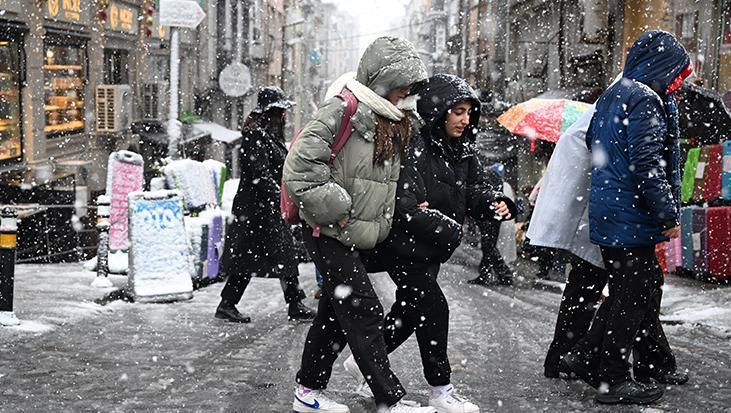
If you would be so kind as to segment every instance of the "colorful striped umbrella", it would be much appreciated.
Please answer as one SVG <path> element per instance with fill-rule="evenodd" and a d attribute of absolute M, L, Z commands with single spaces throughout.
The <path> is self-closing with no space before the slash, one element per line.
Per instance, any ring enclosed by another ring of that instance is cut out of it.
<path fill-rule="evenodd" d="M 533 139 L 539 139 L 556 143 L 559 139 L 561 134 L 577 120 L 586 111 L 590 109 L 593 105 L 565 99 L 543 99 L 535 98 L 511 107 L 498 118 L 498 122 L 512 133 Z"/>

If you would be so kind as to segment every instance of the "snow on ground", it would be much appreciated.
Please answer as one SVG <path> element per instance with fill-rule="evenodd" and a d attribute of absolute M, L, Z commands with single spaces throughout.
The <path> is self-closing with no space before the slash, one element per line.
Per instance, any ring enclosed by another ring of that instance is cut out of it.
<path fill-rule="evenodd" d="M 673 323 L 686 323 L 710 327 L 710 332 L 714 333 L 721 337 L 731 338 L 731 287 L 707 284 L 694 280 L 681 278 L 669 275 L 663 288 L 663 305 L 661 313 L 661 320 Z"/>
<path fill-rule="evenodd" d="M 8 340 L 17 335 L 23 336 L 24 333 L 37 334 L 48 332 L 93 315 L 111 311 L 111 309 L 94 303 L 94 301 L 113 289 L 99 289 L 90 286 L 97 274 L 84 269 L 83 263 L 67 263 L 63 264 L 22 264 L 16 266 L 14 296 L 14 311 L 21 323 L 14 327 L 0 328 L 0 341 Z M 110 275 L 109 279 L 119 288 L 126 285 L 127 277 Z"/>
<path fill-rule="evenodd" d="M 14 411 L 135 411 L 236 411 L 277 412 L 288 411 L 308 324 L 286 322 L 286 307 L 278 280 L 254 278 L 238 307 L 244 314 L 252 316 L 252 324 L 229 323 L 213 318 L 222 285 L 218 283 L 194 292 L 193 300 L 164 304 L 145 304 L 116 301 L 101 308 L 92 301 L 110 291 L 89 288 L 95 273 L 84 271 L 81 264 L 19 265 L 16 310 L 19 317 L 32 332 L 6 328 L 0 330 L 0 399 Z M 439 280 L 450 303 L 450 353 L 455 387 L 487 411 L 635 413 L 727 411 L 729 378 L 727 340 L 707 334 L 707 328 L 692 324 L 665 325 L 681 367 L 691 369 L 691 385 L 670 387 L 662 401 L 649 407 L 605 407 L 594 404 L 592 391 L 582 383 L 543 379 L 541 370 L 560 299 L 558 292 L 537 289 L 524 282 L 518 287 L 483 288 L 464 283 L 477 274 L 474 267 L 450 263 L 444 266 Z M 392 366 L 413 399 L 425 403 L 427 386 L 422 375 L 416 341 L 412 338 L 391 356 Z M 348 349 L 335 365 L 329 393 L 350 406 L 353 413 L 374 412 L 373 401 L 352 394 L 353 383 L 340 364 L 349 353 Z M 375 274 L 371 278 L 386 310 L 392 305 L 394 285 L 386 275 Z M 311 297 L 315 284 L 313 264 L 300 265 L 302 286 L 308 294 L 307 305 L 315 304 Z M 681 287 L 667 289 L 668 303 L 685 290 L 698 293 L 708 286 L 680 278 Z M 126 285 L 126 276 L 111 276 L 116 288 Z M 36 323 L 53 330 L 40 336 Z M 710 294 L 730 294 L 728 288 Z"/>
<path fill-rule="evenodd" d="M 90 287 L 96 273 L 84 268 L 84 263 L 68 263 L 66 264 L 25 264 L 16 266 L 15 305 L 16 316 L 22 321 L 20 326 L 0 329 L 0 338 L 16 332 L 43 333 L 84 317 L 111 310 L 115 305 L 103 307 L 93 302 L 113 289 L 99 289 Z M 674 324 L 688 324 L 708 327 L 709 332 L 720 337 L 731 338 L 731 287 L 706 284 L 694 280 L 669 276 L 664 287 L 663 305 L 661 319 L 667 323 Z M 252 310 L 268 312 L 281 305 L 281 297 L 275 295 L 265 300 L 257 301 Z M 126 276 L 110 274 L 109 278 L 116 288 L 126 287 L 128 278 Z M 314 277 L 314 268 L 310 265 L 300 265 L 302 278 Z M 248 292 L 242 303 L 244 310 L 248 307 L 247 302 Z M 260 282 L 254 278 L 253 283 Z"/>

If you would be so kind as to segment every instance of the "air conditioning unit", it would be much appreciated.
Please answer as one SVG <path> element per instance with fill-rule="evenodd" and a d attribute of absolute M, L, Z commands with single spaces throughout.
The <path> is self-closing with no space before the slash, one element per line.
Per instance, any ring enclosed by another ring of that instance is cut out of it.
<path fill-rule="evenodd" d="M 169 86 L 167 82 L 153 82 L 149 83 L 144 83 L 139 86 L 138 96 L 139 98 L 140 118 L 143 120 L 160 120 L 167 119 L 167 106 Z"/>
<path fill-rule="evenodd" d="M 132 88 L 128 85 L 98 85 L 96 91 L 96 123 L 98 132 L 119 132 L 128 129 L 132 119 Z"/>

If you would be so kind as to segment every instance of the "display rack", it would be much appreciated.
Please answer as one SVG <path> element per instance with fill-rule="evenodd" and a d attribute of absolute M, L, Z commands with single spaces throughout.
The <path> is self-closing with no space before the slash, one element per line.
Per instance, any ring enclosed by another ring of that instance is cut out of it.
<path fill-rule="evenodd" d="M 85 86 L 84 67 L 73 61 L 74 57 L 73 51 L 63 47 L 53 47 L 48 50 L 46 56 L 46 62 L 43 66 L 45 77 L 44 85 L 45 99 L 44 109 L 46 121 L 44 131 L 48 137 L 70 134 L 84 129 L 84 90 Z M 69 64 L 64 64 L 64 60 Z"/>

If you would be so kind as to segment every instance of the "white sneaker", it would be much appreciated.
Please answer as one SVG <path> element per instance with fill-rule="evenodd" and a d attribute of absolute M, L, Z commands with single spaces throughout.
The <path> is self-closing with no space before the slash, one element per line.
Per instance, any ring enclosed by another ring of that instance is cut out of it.
<path fill-rule="evenodd" d="M 437 413 L 437 410 L 433 407 L 429 406 L 423 407 L 416 402 L 412 401 L 401 400 L 394 405 L 388 408 L 383 410 L 379 410 L 379 413 Z"/>
<path fill-rule="evenodd" d="M 355 389 L 355 393 L 363 397 L 370 398 L 374 398 L 372 391 L 367 383 L 364 378 L 352 354 L 343 362 L 344 369 L 356 380 L 357 384 Z"/>
<path fill-rule="evenodd" d="M 478 406 L 470 402 L 465 398 L 456 394 L 453 387 L 450 385 L 449 389 L 437 396 L 436 397 L 432 395 L 429 400 L 429 404 L 435 407 L 438 413 L 479 413 L 480 411 Z"/>
<path fill-rule="evenodd" d="M 295 390 L 295 394 L 293 404 L 293 410 L 297 413 L 349 413 L 350 411 L 348 407 L 342 404 L 336 402 L 324 395 L 322 391 L 316 390 L 300 391 L 299 387 Z"/>

